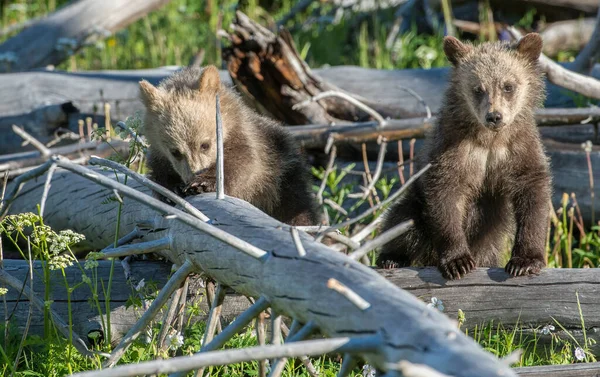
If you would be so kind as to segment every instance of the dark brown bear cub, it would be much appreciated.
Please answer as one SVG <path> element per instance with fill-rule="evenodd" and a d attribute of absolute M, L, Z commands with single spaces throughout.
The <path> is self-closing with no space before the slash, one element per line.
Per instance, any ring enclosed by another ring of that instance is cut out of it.
<path fill-rule="evenodd" d="M 140 82 L 141 97 L 146 107 L 144 131 L 149 143 L 148 163 L 151 179 L 182 196 L 205 192 L 214 192 L 216 187 L 216 95 L 219 94 L 223 126 L 225 194 L 245 200 L 278 220 L 293 225 L 316 225 L 319 221 L 315 198 L 311 196 L 310 177 L 301 152 L 290 134 L 278 123 L 257 113 L 244 104 L 241 98 L 231 89 L 222 84 L 216 67 L 210 66 L 204 69 L 191 67 L 177 72 L 164 80 L 156 87 L 146 81 Z"/>
<path fill-rule="evenodd" d="M 453 66 L 449 84 L 437 123 L 419 156 L 420 166 L 431 163 L 431 167 L 385 215 L 383 230 L 388 229 L 405 220 L 414 219 L 413 229 L 383 247 L 378 259 L 378 264 L 404 266 L 416 265 L 437 266 L 447 279 L 459 278 L 478 266 L 499 266 L 502 253 L 513 239 L 511 258 L 504 269 L 513 276 L 538 274 L 545 265 L 545 238 L 547 230 L 551 192 L 551 182 L 549 168 L 534 117 L 534 111 L 542 104 L 544 97 L 544 84 L 538 61 L 543 46 L 539 34 L 529 33 L 514 45 L 505 42 L 487 43 L 475 47 L 448 36 L 444 41 L 444 52 Z"/>

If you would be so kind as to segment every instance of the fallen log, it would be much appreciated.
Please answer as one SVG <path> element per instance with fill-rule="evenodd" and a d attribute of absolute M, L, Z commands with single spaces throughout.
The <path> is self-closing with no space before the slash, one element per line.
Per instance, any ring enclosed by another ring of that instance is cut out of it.
<path fill-rule="evenodd" d="M 376 141 L 381 135 L 390 141 L 413 138 L 423 138 L 427 132 L 436 121 L 436 117 L 428 118 L 419 117 L 397 120 L 388 120 L 385 126 L 380 126 L 376 121 L 345 124 L 323 125 L 308 125 L 289 127 L 290 132 L 307 148 L 323 148 L 331 138 L 334 142 L 359 143 Z M 545 127 L 584 123 L 593 125 L 600 121 L 600 108 L 560 109 L 543 109 L 536 111 L 536 119 L 539 126 Z"/>
<path fill-rule="evenodd" d="M 600 374 L 600 363 L 596 362 L 597 363 L 586 363 L 571 365 L 561 365 L 543 366 L 527 367 L 515 368 L 514 370 L 519 376 L 534 377 L 571 377 L 575 376 L 580 377 L 598 377 Z"/>
<path fill-rule="evenodd" d="M 556 57 L 559 52 L 564 51 L 580 51 L 587 43 L 594 30 L 595 22 L 595 18 L 586 18 L 584 19 L 561 21 L 549 24 L 540 32 L 543 40 L 543 53 L 551 57 Z"/>
<path fill-rule="evenodd" d="M 183 271 L 200 269 L 219 282 L 234 289 L 239 293 L 257 298 L 254 308 L 260 308 L 258 313 L 268 306 L 282 314 L 317 327 L 323 335 L 331 337 L 377 336 L 384 333 L 384 341 L 375 349 L 358 353 L 371 364 L 386 371 L 389 367 L 387 363 L 402 360 L 425 364 L 442 372 L 452 373 L 456 376 L 514 375 L 508 368 L 455 328 L 446 316 L 426 306 L 409 293 L 398 288 L 367 267 L 315 241 L 301 231 L 300 238 L 305 255 L 299 253 L 289 227 L 271 218 L 245 202 L 229 197 L 217 201 L 213 193 L 189 197 L 189 202 L 212 220 L 212 225 L 201 222 L 197 218 L 157 201 L 146 195 L 138 196 L 137 191 L 148 192 L 137 183 L 128 180 L 128 189 L 115 183 L 112 172 L 99 169 L 87 170 L 60 160 L 53 161 L 81 173 L 86 178 L 59 168 L 55 172 L 46 202 L 45 223 L 56 229 L 71 229 L 86 235 L 86 245 L 101 247 L 114 243 L 118 204 L 106 199 L 114 195 L 112 190 L 98 187 L 97 182 L 107 187 L 118 188 L 125 197 L 119 224 L 120 235 L 130 233 L 139 221 L 155 225 L 143 241 L 168 240 L 170 247 L 160 253 L 182 267 L 176 272 L 178 283 Z M 21 194 L 12 202 L 11 211 L 17 213 L 33 210 L 44 189 L 44 176 L 25 184 Z M 359 297 L 359 301 L 328 287 L 331 281 L 338 281 Z M 245 242 L 251 243 L 252 254 L 245 245 L 246 253 L 239 250 Z M 236 238 L 230 240 L 225 234 Z"/>
<path fill-rule="evenodd" d="M 87 0 L 81 0 L 67 5 L 46 17 L 39 19 L 20 33 L 0 44 L 0 54 L 11 58 L 5 58 L 0 65 L 0 72 L 12 72 L 25 71 L 40 67 L 59 64 L 87 43 L 91 42 L 95 39 L 101 39 L 139 19 L 147 13 L 165 4 L 170 0 L 107 0 L 103 1 Z"/>
<path fill-rule="evenodd" d="M 16 153 L 25 149 L 20 146 L 21 140 L 10 130 L 13 124 L 24 126 L 26 131 L 41 140 L 47 140 L 57 127 L 70 127 L 66 119 L 79 116 L 83 118 L 90 114 L 100 117 L 99 109 L 103 109 L 104 102 L 110 104 L 111 119 L 114 121 L 123 120 L 139 111 L 143 111 L 143 106 L 139 100 L 139 81 L 144 78 L 155 84 L 173 72 L 173 68 L 159 68 L 149 70 L 81 72 L 73 73 L 54 71 L 39 71 L 0 75 L 0 150 L 4 153 Z M 426 70 L 404 70 L 388 71 L 345 66 L 341 66 L 314 70 L 323 80 L 327 80 L 343 90 L 368 99 L 368 103 L 376 103 L 392 112 L 396 119 L 398 114 L 403 114 L 410 118 L 417 117 L 425 117 L 426 113 L 422 103 L 402 88 L 413 88 L 423 99 L 434 114 L 438 111 L 446 81 L 446 68 Z M 36 110 L 52 104 L 58 107 L 69 102 L 81 113 L 64 114 L 59 116 L 60 122 L 44 122 L 34 115 Z M 553 92 L 551 84 L 550 94 L 546 102 L 546 109 L 564 106 L 571 108 L 574 104 L 564 89 L 557 88 Z M 28 96 L 25 101 L 22 97 L 18 102 L 14 94 L 24 86 L 28 88 Z M 226 71 L 221 71 L 221 81 L 231 84 L 231 79 Z M 592 75 L 600 78 L 600 65 L 597 66 Z"/>
<path fill-rule="evenodd" d="M 472 333 L 477 328 L 501 325 L 505 330 L 522 329 L 524 336 L 535 337 L 540 345 L 550 345 L 553 335 L 568 341 L 570 333 L 580 342 L 583 338 L 576 293 L 580 301 L 588 338 L 600 341 L 600 302 L 595 295 L 600 285 L 600 276 L 592 269 L 545 269 L 539 277 L 514 280 L 508 278 L 502 268 L 480 268 L 458 281 L 446 281 L 436 268 L 374 269 L 382 276 L 395 285 L 409 292 L 421 300 L 429 303 L 433 296 L 442 301 L 445 314 L 456 320 L 459 308 L 465 313 L 466 320 L 460 329 Z M 140 308 L 126 307 L 132 296 L 139 294 L 126 279 L 121 263 L 115 263 L 110 301 L 112 343 L 116 344 L 138 319 Z M 71 301 L 74 330 L 85 338 L 90 333 L 106 334 L 100 314 L 87 300 L 91 293 L 86 285 L 73 290 Z M 155 283 L 157 289 L 163 288 L 171 269 L 168 263 L 156 261 L 138 261 L 131 264 L 132 274 L 138 282 L 143 278 L 147 284 Z M 4 314 L 4 306 L 0 306 L 0 319 L 8 313 L 11 317 L 11 324 L 24 329 L 30 304 L 15 290 L 10 290 L 6 296 L 8 312 Z M 60 271 L 53 271 L 51 275 L 51 297 L 53 309 L 67 319 L 68 310 L 64 281 Z M 249 308 L 251 302 L 245 297 L 232 291 L 227 294 L 223 307 L 222 318 L 225 325 Z M 191 321 L 207 320 L 208 308 L 201 279 L 192 278 L 188 298 L 188 305 L 198 304 L 203 312 Z M 26 280 L 29 270 L 28 262 L 21 260 L 4 260 L 4 269 L 19 280 Z M 66 269 L 68 285 L 73 287 L 81 281 L 81 270 L 76 266 Z M 100 261 L 96 275 L 107 284 L 109 277 L 111 261 Z M 43 317 L 37 313 L 32 319 L 30 330 L 33 334 L 43 335 Z M 34 291 L 40 294 L 46 288 L 41 280 L 34 280 Z M 540 330 L 546 325 L 554 325 L 557 330 L 545 334 Z M 99 291 L 100 307 L 105 308 L 105 295 Z M 591 348 L 594 353 L 600 354 L 600 342 Z M 554 320 L 561 324 L 568 333 L 560 329 Z M 556 305 L 556 297 L 561 297 L 561 305 Z M 40 263 L 36 262 L 34 269 L 40 271 Z"/>

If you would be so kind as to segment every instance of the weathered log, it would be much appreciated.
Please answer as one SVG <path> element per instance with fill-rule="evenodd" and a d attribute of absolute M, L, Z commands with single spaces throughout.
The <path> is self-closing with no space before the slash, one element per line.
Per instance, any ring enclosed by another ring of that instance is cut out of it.
<path fill-rule="evenodd" d="M 126 278 L 122 265 L 118 261 L 114 264 L 113 281 L 110 299 L 110 322 L 111 344 L 116 345 L 138 319 L 140 315 L 141 307 L 129 306 L 129 301 L 138 293 Z M 106 330 L 103 326 L 106 322 L 105 313 L 100 314 L 96 306 L 91 304 L 89 300 L 93 293 L 85 283 L 72 291 L 71 313 L 73 320 L 73 330 L 91 344 L 88 333 L 100 333 L 105 340 Z M 157 289 L 163 288 L 172 269 L 169 263 L 154 261 L 138 261 L 131 263 L 131 274 L 138 282 L 143 279 L 146 284 L 156 284 Z M 11 316 L 11 324 L 20 329 L 24 328 L 30 303 L 14 289 L 9 289 L 6 298 L 8 312 L 4 314 L 4 305 L 0 310 L 2 317 L 6 314 Z M 68 318 L 68 307 L 65 283 L 60 271 L 51 271 L 51 292 L 52 308 L 64 318 Z M 205 320 L 209 311 L 201 279 L 197 277 L 190 277 L 191 281 L 187 300 L 188 304 L 198 304 L 203 312 L 193 320 Z M 226 299 L 222 315 L 223 321 L 228 322 L 248 308 L 250 304 L 246 297 L 230 292 Z M 4 260 L 4 269 L 19 280 L 26 281 L 30 266 L 26 260 Z M 74 266 L 66 269 L 67 282 L 71 288 L 83 281 L 79 267 Z M 107 287 L 111 266 L 111 261 L 99 261 L 97 276 Z M 34 312 L 29 330 L 33 334 L 43 335 L 43 315 Z M 42 279 L 34 279 L 34 290 L 39 296 L 46 289 Z M 98 302 L 103 311 L 106 306 L 106 298 L 103 291 L 98 291 Z M 41 273 L 41 264 L 36 261 L 34 265 L 35 271 Z"/>
<path fill-rule="evenodd" d="M 580 51 L 587 43 L 594 30 L 595 22 L 594 18 L 581 19 L 555 22 L 547 25 L 540 33 L 543 40 L 543 51 L 547 56 L 555 57 L 561 51 L 569 50 L 572 51 Z"/>
<path fill-rule="evenodd" d="M 596 362 L 597 363 L 586 363 L 571 365 L 561 365 L 543 366 L 527 367 L 515 368 L 514 370 L 519 376 L 534 377 L 575 377 L 573 376 L 582 377 L 596 377 L 600 376 L 600 363 Z"/>
<path fill-rule="evenodd" d="M 465 313 L 466 321 L 460 329 L 472 331 L 477 327 L 489 325 L 501 325 L 505 329 L 523 328 L 524 335 L 536 335 L 539 344 L 550 344 L 551 336 L 538 331 L 544 326 L 552 324 L 558 329 L 553 334 L 567 340 L 569 336 L 556 325 L 554 318 L 570 333 L 579 340 L 583 339 L 576 295 L 578 293 L 589 339 L 600 340 L 600 301 L 596 296 L 600 281 L 600 276 L 592 269 L 545 269 L 539 277 L 519 280 L 518 285 L 499 268 L 480 268 L 460 280 L 447 282 L 435 268 L 404 268 L 388 270 L 376 269 L 378 273 L 395 285 L 428 302 L 433 297 L 440 299 L 445 307 L 444 312 L 451 318 L 457 319 L 458 308 Z M 136 292 L 125 279 L 121 264 L 116 262 L 110 299 L 112 343 L 118 342 L 139 316 L 139 308 L 126 308 L 126 303 Z M 71 307 L 75 331 L 84 337 L 91 332 L 105 333 L 100 316 L 96 308 L 90 305 L 87 299 L 91 293 L 87 286 L 82 286 L 73 291 Z M 155 261 L 132 262 L 132 274 L 139 281 L 142 277 L 147 283 L 154 282 L 159 290 L 163 286 L 170 271 L 169 263 Z M 26 323 L 29 304 L 14 289 L 7 293 L 8 313 L 13 315 L 11 323 L 22 329 Z M 51 297 L 53 309 L 66 318 L 68 309 L 63 278 L 59 271 L 54 271 L 51 276 Z M 222 314 L 223 322 L 228 323 L 249 307 L 251 303 L 243 296 L 228 292 Z M 208 308 L 200 280 L 193 277 L 188 298 L 188 304 L 198 303 L 204 312 L 191 320 L 205 320 Z M 21 260 L 5 260 L 4 269 L 19 280 L 26 279 L 29 267 L 28 262 Z M 81 272 L 76 266 L 66 269 L 69 285 L 73 286 L 81 281 Z M 107 284 L 111 262 L 101 260 L 97 271 L 98 277 Z M 32 319 L 30 331 L 35 334 L 43 334 L 43 319 L 38 312 Z M 34 281 L 34 290 L 40 295 L 44 290 L 44 283 L 39 279 Z M 105 308 L 105 296 L 99 291 L 100 307 Z M 591 348 L 596 354 L 600 354 L 600 343 Z M 556 305 L 556 297 L 561 297 L 561 305 Z M 4 307 L 0 305 L 0 316 L 4 316 Z M 40 264 L 36 262 L 35 269 L 40 270 Z"/>
<path fill-rule="evenodd" d="M 0 44 L 0 53 L 12 59 L 5 58 L 0 66 L 0 72 L 11 72 L 24 71 L 48 65 L 57 65 L 84 45 L 96 38 L 103 38 L 135 21 L 151 11 L 167 3 L 170 0 L 107 0 L 103 1 L 87 0 L 81 0 L 67 5 L 48 16 L 40 19 L 20 33 Z"/>
<path fill-rule="evenodd" d="M 422 138 L 436 120 L 435 116 L 429 119 L 420 117 L 397 120 L 388 120 L 386 126 L 381 126 L 375 121 L 358 123 L 327 125 L 309 125 L 290 127 L 290 131 L 306 148 L 323 148 L 331 138 L 334 142 L 358 143 L 376 141 L 381 135 L 391 141 L 412 138 Z M 536 112 L 536 119 L 539 126 L 558 126 L 572 124 L 580 124 L 584 123 L 595 124 L 600 121 L 600 109 L 593 108 L 577 109 L 541 109 Z M 567 135 L 562 135 L 564 140 Z M 586 126 L 591 129 L 591 126 Z"/>
<path fill-rule="evenodd" d="M 36 116 L 27 114 L 35 113 L 36 109 L 51 105 L 61 105 L 70 102 L 81 114 L 74 113 L 70 115 L 86 117 L 82 114 L 95 114 L 100 118 L 100 110 L 105 102 L 111 105 L 111 119 L 116 120 L 123 120 L 139 111 L 143 111 L 143 106 L 138 98 L 139 92 L 138 82 L 142 79 L 146 79 L 154 84 L 173 72 L 174 68 L 165 67 L 156 69 L 123 71 L 97 71 L 69 73 L 56 71 L 39 71 L 0 75 L 0 152 L 5 153 L 13 153 L 25 150 L 20 145 L 21 140 L 11 130 L 12 124 L 25 126 L 25 130 L 41 140 L 48 140 L 57 126 L 68 127 L 68 123 L 40 122 Z M 426 113 L 422 104 L 402 88 L 412 88 L 422 97 L 433 113 L 438 111 L 445 86 L 447 69 L 443 68 L 427 70 L 401 70 L 391 71 L 344 66 L 312 70 L 322 78 L 345 91 L 368 99 L 368 103 L 376 103 L 392 112 L 394 116 L 404 113 L 406 117 L 424 117 Z M 574 106 L 572 98 L 566 95 L 565 90 L 549 85 L 550 91 L 545 108 Z M 27 87 L 28 98 L 17 100 L 13 93 L 21 91 L 23 87 Z M 231 79 L 226 71 L 221 71 L 221 79 L 230 85 Z M 597 65 L 593 73 L 594 77 L 600 78 L 600 65 Z M 67 117 L 65 113 L 58 117 L 64 121 Z"/>
<path fill-rule="evenodd" d="M 154 231 L 143 238 L 145 242 L 169 237 L 170 249 L 160 253 L 179 265 L 196 266 L 221 283 L 244 295 L 259 297 L 277 311 L 304 323 L 313 322 L 324 335 L 332 337 L 345 336 L 385 334 L 385 340 L 377 351 L 361 355 L 370 363 L 384 370 L 388 369 L 386 362 L 397 362 L 403 359 L 428 365 L 442 372 L 450 372 L 457 376 L 514 375 L 508 368 L 455 328 L 446 316 L 430 308 L 410 294 L 398 288 L 369 268 L 317 242 L 307 234 L 299 234 L 307 255 L 300 256 L 290 234 L 290 227 L 271 218 L 247 203 L 235 198 L 215 199 L 214 193 L 190 197 L 189 202 L 209 217 L 214 224 L 195 228 L 188 224 L 200 222 L 194 217 L 181 213 L 176 216 L 163 216 L 169 207 L 157 201 L 162 213 L 143 204 L 151 200 L 147 195 L 137 199 L 121 188 L 121 194 L 127 194 L 122 209 L 119 226 L 120 235 L 130 233 L 138 221 L 155 224 Z M 57 168 L 46 202 L 45 223 L 57 229 L 69 228 L 87 235 L 86 243 L 91 246 L 100 247 L 114 243 L 118 204 L 105 199 L 114 195 L 112 190 L 98 187 L 95 181 L 114 186 L 114 173 L 99 169 L 83 172 L 87 178 Z M 32 211 L 38 198 L 42 195 L 45 179 L 41 177 L 34 181 L 27 182 L 11 207 L 12 213 Z M 198 230 L 207 227 L 229 234 L 267 252 L 259 258 L 245 253 L 218 238 Z M 328 288 L 328 282 L 333 278 L 342 283 L 368 303 L 368 308 L 360 307 L 335 290 Z M 127 186 L 147 193 L 140 185 L 129 180 Z"/>

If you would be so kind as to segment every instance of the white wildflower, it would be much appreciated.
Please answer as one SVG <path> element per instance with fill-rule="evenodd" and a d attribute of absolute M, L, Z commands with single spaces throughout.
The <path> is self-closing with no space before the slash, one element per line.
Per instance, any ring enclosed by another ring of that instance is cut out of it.
<path fill-rule="evenodd" d="M 56 255 L 51 258 L 48 262 L 50 270 L 55 270 L 64 269 L 73 265 L 75 259 L 72 255 L 68 254 L 62 254 L 60 255 Z"/>
<path fill-rule="evenodd" d="M 180 332 L 175 333 L 177 334 L 169 335 L 167 337 L 166 342 L 169 348 L 173 349 L 177 349 L 183 345 L 183 341 L 184 339 Z"/>
<path fill-rule="evenodd" d="M 582 149 L 587 153 L 590 153 L 592 150 L 593 143 L 589 140 L 581 144 Z"/>
<path fill-rule="evenodd" d="M 431 302 L 427 304 L 428 307 L 437 309 L 442 312 L 444 311 L 444 307 L 443 302 L 442 300 L 437 298 L 438 297 L 432 297 L 431 300 Z"/>
<path fill-rule="evenodd" d="M 583 361 L 585 358 L 585 352 L 581 347 L 577 347 L 574 352 L 574 354 L 575 358 L 579 361 Z"/>
<path fill-rule="evenodd" d="M 8 293 L 8 289 L 6 288 L 0 287 L 0 296 L 4 295 Z"/>
<path fill-rule="evenodd" d="M 543 327 L 541 331 L 543 333 L 541 334 L 547 335 L 551 334 L 555 329 L 556 328 L 552 325 L 547 325 Z"/>
<path fill-rule="evenodd" d="M 369 364 L 365 364 L 362 369 L 362 373 L 363 377 L 375 377 L 376 375 L 376 369 L 370 365 Z"/>

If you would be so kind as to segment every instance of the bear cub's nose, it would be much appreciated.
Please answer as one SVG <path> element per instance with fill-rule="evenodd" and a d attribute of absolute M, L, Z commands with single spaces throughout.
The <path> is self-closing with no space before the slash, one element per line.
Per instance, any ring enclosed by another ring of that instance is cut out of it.
<path fill-rule="evenodd" d="M 502 121 L 502 114 L 498 112 L 494 111 L 494 112 L 487 113 L 486 118 L 486 122 L 496 125 Z"/>

